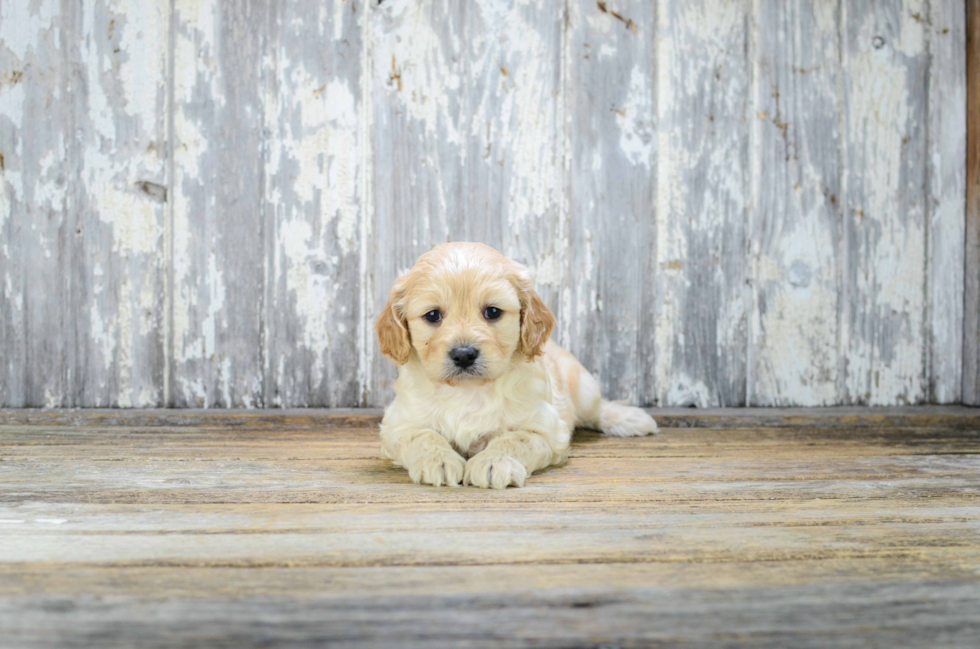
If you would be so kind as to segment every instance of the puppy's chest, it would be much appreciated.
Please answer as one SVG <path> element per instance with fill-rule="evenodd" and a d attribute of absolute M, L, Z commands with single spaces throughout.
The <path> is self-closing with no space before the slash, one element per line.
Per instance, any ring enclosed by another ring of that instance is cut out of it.
<path fill-rule="evenodd" d="M 445 403 L 432 411 L 432 427 L 445 437 L 462 456 L 469 457 L 483 450 L 491 439 L 513 427 L 514 423 L 512 419 L 513 411 L 505 401 L 494 399 L 470 399 L 455 403 Z"/>

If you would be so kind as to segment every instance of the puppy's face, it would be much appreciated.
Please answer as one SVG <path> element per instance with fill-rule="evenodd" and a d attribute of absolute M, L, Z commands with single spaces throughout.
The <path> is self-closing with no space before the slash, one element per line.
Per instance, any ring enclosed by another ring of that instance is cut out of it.
<path fill-rule="evenodd" d="M 404 364 L 415 354 L 429 377 L 435 381 L 451 384 L 492 381 L 506 371 L 516 354 L 531 358 L 539 354 L 554 325 L 554 318 L 532 287 L 529 274 L 525 268 L 483 244 L 452 243 L 439 246 L 422 256 L 410 272 L 396 280 L 387 304 L 376 325 L 382 352 L 398 364 Z"/>

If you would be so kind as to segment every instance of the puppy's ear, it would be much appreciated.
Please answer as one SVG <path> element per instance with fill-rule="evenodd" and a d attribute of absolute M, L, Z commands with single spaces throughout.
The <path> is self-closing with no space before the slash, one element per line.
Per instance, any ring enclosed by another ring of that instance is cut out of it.
<path fill-rule="evenodd" d="M 555 318 L 533 287 L 528 279 L 521 294 L 521 335 L 518 350 L 525 355 L 529 360 L 542 353 L 542 348 L 548 340 L 555 324 Z"/>
<path fill-rule="evenodd" d="M 399 281 L 392 288 L 387 304 L 377 320 L 375 327 L 382 353 L 397 365 L 402 365 L 408 361 L 411 348 L 410 334 L 401 310 L 402 306 L 401 302 L 405 296 L 405 290 Z"/>

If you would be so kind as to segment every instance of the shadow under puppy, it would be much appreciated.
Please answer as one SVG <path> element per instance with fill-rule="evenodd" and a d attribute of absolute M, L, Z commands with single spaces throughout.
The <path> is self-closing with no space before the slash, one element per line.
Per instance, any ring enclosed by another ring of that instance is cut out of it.
<path fill-rule="evenodd" d="M 413 268 L 396 280 L 385 308 L 375 323 L 382 352 L 400 367 L 393 402 L 387 407 L 381 426 L 382 456 L 407 469 L 413 482 L 437 485 L 469 484 L 484 488 L 523 486 L 529 473 L 565 461 L 575 426 L 600 430 L 609 436 L 642 436 L 658 431 L 655 421 L 643 410 L 602 400 L 598 383 L 570 353 L 548 340 L 556 320 L 533 288 L 529 270 L 490 247 L 479 243 L 446 243 L 422 255 Z"/>

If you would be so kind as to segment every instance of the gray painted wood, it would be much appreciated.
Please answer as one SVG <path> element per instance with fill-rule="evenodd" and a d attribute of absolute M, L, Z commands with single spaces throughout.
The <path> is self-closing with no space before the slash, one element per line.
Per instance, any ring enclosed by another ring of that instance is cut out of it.
<path fill-rule="evenodd" d="M 79 35 L 72 101 L 65 106 L 73 117 L 74 141 L 79 150 L 69 169 L 73 225 L 70 305 L 70 322 L 75 348 L 68 398 L 75 406 L 148 407 L 162 403 L 164 392 L 166 261 L 165 239 L 168 142 L 169 6 L 137 1 L 106 3 L 79 2 L 74 10 L 74 28 Z"/>
<path fill-rule="evenodd" d="M 927 223 L 927 315 L 926 328 L 928 348 L 928 400 L 937 403 L 960 402 L 962 394 L 962 379 L 964 284 L 965 221 L 964 214 L 965 176 L 962 165 L 966 157 L 964 132 L 966 127 L 966 97 L 964 44 L 965 40 L 965 4 L 931 0 L 926 27 L 930 59 L 928 92 Z"/>
<path fill-rule="evenodd" d="M 268 406 L 357 405 L 361 401 L 361 385 L 356 368 L 361 330 L 360 273 L 365 144 L 360 122 L 362 45 L 357 4 L 340 0 L 313 5 L 298 0 L 273 4 L 269 16 L 272 34 L 263 54 L 265 139 L 266 280 L 263 343 L 265 350 L 264 404 Z"/>
<path fill-rule="evenodd" d="M 745 405 L 749 263 L 747 257 L 748 118 L 750 109 L 750 68 L 747 56 L 750 18 L 749 5 L 738 0 L 677 2 L 664 0 L 658 4 L 657 64 L 658 76 L 657 249 L 658 307 L 655 318 L 657 403 L 694 406 Z"/>
<path fill-rule="evenodd" d="M 980 2 L 976 0 L 967 0 L 968 86 L 968 135 L 966 244 L 963 370 L 963 403 L 980 406 L 980 121 L 977 117 L 980 113 Z"/>
<path fill-rule="evenodd" d="M 268 3 L 245 0 L 207 0 L 198 3 L 176 4 L 174 20 L 173 198 L 171 232 L 172 259 L 171 320 L 169 341 L 172 351 L 168 402 L 178 407 L 246 407 L 263 405 L 263 289 L 265 278 L 267 224 L 265 217 L 263 155 L 265 146 L 263 78 L 264 46 L 269 40 Z"/>
<path fill-rule="evenodd" d="M 51 0 L 27 4 L 13 0 L 0 3 L 0 150 L 3 162 L 0 174 L 0 315 L 0 398 L 5 404 L 31 406 L 70 406 L 73 381 L 69 371 L 73 346 L 70 306 L 74 278 L 73 257 L 76 251 L 71 186 L 72 164 L 79 154 L 73 136 L 68 98 L 75 87 L 71 64 L 74 5 Z"/>
<path fill-rule="evenodd" d="M 749 346 L 749 400 L 752 405 L 831 405 L 841 401 L 841 388 L 838 314 L 841 303 L 841 147 L 839 85 L 841 81 L 839 11 L 835 3 L 769 0 L 757 3 L 752 23 L 753 107 L 750 150 L 752 175 L 751 241 L 753 298 Z"/>
<path fill-rule="evenodd" d="M 10 3 L 0 11 L 0 406 L 378 406 L 388 400 L 394 369 L 377 351 L 371 325 L 396 274 L 432 245 L 449 239 L 484 240 L 530 266 L 559 321 L 555 336 L 597 374 L 611 397 L 658 405 L 805 405 L 980 401 L 975 304 L 977 266 L 964 224 L 965 38 L 961 0 L 646 2 L 626 1 L 419 3 L 408 0 L 263 3 L 243 0 Z"/>
<path fill-rule="evenodd" d="M 542 296 L 559 317 L 563 316 L 558 301 L 568 244 L 567 228 L 561 213 L 563 192 L 562 177 L 561 74 L 562 2 L 550 0 L 539 3 L 385 2 L 369 18 L 370 86 L 373 96 L 372 155 L 373 219 L 367 234 L 367 292 L 371 309 L 366 320 L 369 327 L 386 301 L 393 279 L 435 244 L 453 240 L 484 240 L 534 270 Z M 395 368 L 377 352 L 372 329 L 365 352 L 367 401 L 377 405 L 389 399 Z"/>
<path fill-rule="evenodd" d="M 844 87 L 843 199 L 844 301 L 840 335 L 844 361 L 844 402 L 861 404 L 918 403 L 927 399 L 926 358 L 926 172 L 928 121 L 928 78 L 929 60 L 925 23 L 928 6 L 918 0 L 849 1 L 842 4 Z"/>
<path fill-rule="evenodd" d="M 570 156 L 568 195 L 571 239 L 565 289 L 570 299 L 560 326 L 560 339 L 598 379 L 610 398 L 649 402 L 656 398 L 652 370 L 657 351 L 654 344 L 656 292 L 651 284 L 658 273 L 656 267 L 655 206 L 657 170 L 656 111 L 656 82 L 657 4 L 643 1 L 605 3 L 605 10 L 592 0 L 580 0 L 569 5 L 566 57 L 568 72 L 566 83 L 568 136 Z"/>
<path fill-rule="evenodd" d="M 105 604 L 86 597 L 76 603 L 54 594 L 23 599 L 14 603 L 0 602 L 0 613 L 17 648 L 166 647 L 174 646 L 256 648 L 272 645 L 418 649 L 470 647 L 489 649 L 535 647 L 555 649 L 591 649 L 595 647 L 674 646 L 709 648 L 720 646 L 824 648 L 838 646 L 885 646 L 903 648 L 930 646 L 940 637 L 943 647 L 973 647 L 980 628 L 975 612 L 980 605 L 980 585 L 970 580 L 944 581 L 926 578 L 897 584 L 887 581 L 831 585 L 817 584 L 709 590 L 668 583 L 655 587 L 608 587 L 599 572 L 596 583 L 575 588 L 528 588 L 525 574 L 515 573 L 511 587 L 490 592 L 391 596 L 326 597 L 312 590 L 302 599 L 285 594 L 232 597 L 224 594 L 151 600 L 107 598 Z M 448 587 L 459 589 L 460 571 L 442 571 Z M 336 584 L 345 575 L 324 571 L 317 574 L 325 583 Z M 404 579 L 431 577 L 429 573 L 405 575 Z"/>

